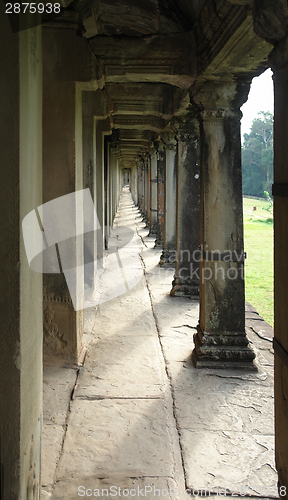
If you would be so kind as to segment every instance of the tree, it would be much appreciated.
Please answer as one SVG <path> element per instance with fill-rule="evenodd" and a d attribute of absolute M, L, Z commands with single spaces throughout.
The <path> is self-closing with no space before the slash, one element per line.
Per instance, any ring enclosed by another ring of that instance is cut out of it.
<path fill-rule="evenodd" d="M 269 112 L 262 111 L 258 114 L 258 118 L 254 119 L 249 134 L 244 134 L 244 143 L 242 149 L 243 192 L 244 194 L 262 197 L 265 190 L 271 195 L 272 188 L 273 168 L 273 115 Z"/>

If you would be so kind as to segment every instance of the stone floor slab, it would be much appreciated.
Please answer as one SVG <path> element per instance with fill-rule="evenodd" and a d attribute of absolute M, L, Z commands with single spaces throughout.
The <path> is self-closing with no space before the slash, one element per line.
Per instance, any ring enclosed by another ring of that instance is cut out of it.
<path fill-rule="evenodd" d="M 86 475 L 98 475 L 98 477 L 119 473 L 129 477 L 160 476 L 173 477 L 173 459 L 169 417 L 166 403 L 162 400 L 109 400 L 93 401 L 76 399 L 73 403 L 66 436 L 63 454 L 58 469 L 57 480 Z"/>
<path fill-rule="evenodd" d="M 252 487 L 256 489 L 265 486 L 271 493 L 271 497 L 277 497 L 276 489 L 277 477 L 274 462 L 274 436 L 261 436 L 238 432 L 229 433 L 224 431 L 205 432 L 184 429 L 181 430 L 183 455 L 185 462 L 186 481 L 189 488 L 196 489 L 206 488 L 215 493 L 218 488 L 226 488 L 227 492 L 245 490 L 245 495 L 249 496 Z"/>
<path fill-rule="evenodd" d="M 158 265 L 162 248 L 154 248 L 154 239 L 147 236 L 148 231 L 132 202 L 129 193 L 124 191 L 112 233 L 110 249 L 114 254 L 109 271 L 116 269 L 117 273 L 103 271 L 99 279 L 99 291 L 108 294 L 119 277 L 118 261 L 115 255 L 117 247 L 120 259 L 128 268 L 130 262 L 132 276 L 142 276 L 135 287 L 112 299 L 86 311 L 85 338 L 88 348 L 84 367 L 80 372 L 72 400 L 63 450 L 60 446 L 62 433 L 58 434 L 60 428 L 64 431 L 71 393 L 72 379 L 55 374 L 54 385 L 61 381 L 65 394 L 61 408 L 53 400 L 53 394 L 58 398 L 57 388 L 45 405 L 44 443 L 51 429 L 50 442 L 46 442 L 46 457 L 55 469 L 60 447 L 62 454 L 56 473 L 53 500 L 79 499 L 78 487 L 98 489 L 114 485 L 120 487 L 153 485 L 182 484 L 180 495 L 169 493 L 163 497 L 182 500 L 200 496 L 197 492 L 204 488 L 215 498 L 231 495 L 235 486 L 239 498 L 243 492 L 248 496 L 275 497 L 277 476 L 274 460 L 273 379 L 273 352 L 271 339 L 265 340 L 263 336 L 265 325 L 251 306 L 247 305 L 247 333 L 256 350 L 257 373 L 238 370 L 196 369 L 192 363 L 193 335 L 198 322 L 199 302 L 183 297 L 170 297 L 174 269 L 162 269 Z M 129 261 L 129 248 L 121 246 L 127 235 L 120 225 L 134 228 L 137 235 L 131 244 L 131 257 Z M 47 484 L 43 491 L 43 499 L 48 499 L 53 485 Z M 109 250 L 104 264 L 109 267 Z M 188 493 L 184 494 L 184 474 Z M 126 498 L 142 498 L 129 493 Z M 150 492 L 145 498 L 158 498 Z M 100 498 L 111 498 L 104 493 Z"/>
<path fill-rule="evenodd" d="M 220 379 L 216 376 L 207 376 L 203 375 L 194 386 L 189 391 L 187 385 L 185 392 L 180 392 L 175 389 L 175 405 L 177 418 L 180 428 L 190 429 L 193 421 L 193 429 L 201 431 L 205 429 L 207 433 L 216 431 L 243 432 L 254 434 L 265 434 L 273 435 L 274 431 L 273 418 L 274 406 L 273 387 L 259 383 L 258 385 L 254 383 L 239 379 Z"/>
<path fill-rule="evenodd" d="M 96 342 L 91 343 L 85 362 L 85 367 L 81 369 L 77 388 L 75 393 L 76 397 L 93 397 L 97 396 L 114 397 L 146 397 L 150 394 L 153 397 L 161 395 L 161 390 L 164 383 L 164 373 L 165 367 L 158 340 L 156 337 L 139 336 L 134 337 L 130 336 L 126 337 L 101 339 Z M 131 383 L 131 376 L 133 380 Z"/>
<path fill-rule="evenodd" d="M 60 366 L 49 366 L 45 365 L 43 371 L 43 420 L 42 443 L 42 455 L 41 459 L 42 463 L 41 481 L 43 486 L 47 487 L 47 491 L 51 490 L 54 483 L 55 470 L 60 457 L 65 430 L 66 421 L 72 392 L 76 382 L 77 372 L 75 369 L 67 368 Z M 49 496 L 47 492 L 46 498 Z"/>
<path fill-rule="evenodd" d="M 147 500 L 164 499 L 171 500 L 175 498 L 180 498 L 180 490 L 177 484 L 170 478 L 144 478 L 146 477 L 133 478 L 114 475 L 114 477 L 99 478 L 94 476 L 85 476 L 78 478 L 71 478 L 57 482 L 54 491 L 52 500 L 78 500 L 82 496 L 85 498 L 91 496 L 100 500 L 123 500 L 123 498 L 130 500 L 145 498 Z"/>

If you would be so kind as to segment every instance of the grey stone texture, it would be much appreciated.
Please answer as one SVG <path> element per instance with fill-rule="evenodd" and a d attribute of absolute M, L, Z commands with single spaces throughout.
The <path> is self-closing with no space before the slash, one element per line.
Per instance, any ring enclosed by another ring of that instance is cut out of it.
<path fill-rule="evenodd" d="M 198 318 L 198 302 L 185 297 L 172 298 L 169 293 L 173 269 L 163 269 L 158 266 L 160 250 L 154 247 L 154 242 L 132 205 L 129 192 L 124 188 L 118 213 L 114 223 L 111 249 L 107 253 L 104 271 L 99 282 L 99 292 L 113 282 L 109 277 L 109 268 L 115 249 L 113 238 L 117 232 L 121 234 L 122 223 L 131 227 L 136 231 L 139 263 L 136 270 L 140 278 L 135 287 L 112 299 L 86 310 L 84 336 L 87 352 L 83 366 L 75 367 L 47 367 L 45 371 L 44 440 L 44 455 L 42 465 L 43 499 L 64 500 L 96 495 L 102 499 L 123 498 L 141 498 L 143 492 L 149 500 L 154 498 L 185 499 L 203 489 L 209 490 L 215 498 L 226 488 L 226 495 L 236 491 L 247 496 L 277 497 L 276 485 L 277 481 L 274 459 L 273 414 L 273 354 L 269 328 L 252 307 L 247 305 L 247 334 L 252 342 L 256 357 L 257 371 L 234 370 L 196 369 L 192 363 L 193 334 L 196 330 Z M 59 372 L 63 381 L 59 385 Z M 135 274 L 135 265 L 130 271 Z M 262 328 L 258 332 L 258 322 Z"/>

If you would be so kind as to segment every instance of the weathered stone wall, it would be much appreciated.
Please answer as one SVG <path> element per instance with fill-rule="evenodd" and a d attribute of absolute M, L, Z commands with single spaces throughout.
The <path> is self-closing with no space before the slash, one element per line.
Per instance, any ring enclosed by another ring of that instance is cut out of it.
<path fill-rule="evenodd" d="M 8 19 L 1 4 L 0 10 L 1 38 L 1 65 L 3 69 L 0 99 L 1 111 L 0 131 L 3 144 L 0 151 L 1 159 L 1 195 L 0 226 L 1 238 L 0 269 L 1 331 L 0 340 L 1 362 L 0 369 L 1 391 L 1 474 L 4 481 L 1 485 L 1 500 L 22 500 L 38 498 L 40 481 L 40 444 L 42 409 L 42 274 L 34 272 L 29 268 L 21 232 L 22 219 L 42 202 L 41 186 L 42 180 L 42 141 L 41 137 L 42 101 L 41 77 L 42 73 L 41 28 L 35 28 L 12 34 Z"/>

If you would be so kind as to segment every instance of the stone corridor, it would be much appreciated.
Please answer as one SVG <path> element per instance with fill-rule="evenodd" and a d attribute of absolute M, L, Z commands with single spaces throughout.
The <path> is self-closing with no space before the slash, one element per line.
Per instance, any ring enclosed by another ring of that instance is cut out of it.
<path fill-rule="evenodd" d="M 174 270 L 160 268 L 159 260 L 162 249 L 154 246 L 155 238 L 150 237 L 138 209 L 134 205 L 127 185 L 123 190 L 104 262 L 104 271 L 100 278 L 95 305 L 85 310 L 85 351 L 81 365 L 44 365 L 44 411 L 42 467 L 42 499 L 71 500 L 90 497 L 107 498 L 186 498 L 201 495 L 201 488 L 212 496 L 231 494 L 235 489 L 238 495 L 277 498 L 277 475 L 274 461 L 273 366 L 272 336 L 269 328 L 251 307 L 247 306 L 246 316 L 247 334 L 256 353 L 257 371 L 194 369 L 191 358 L 193 338 L 198 320 L 198 301 L 169 295 Z M 134 236 L 127 241 L 127 227 L 134 230 Z"/>

